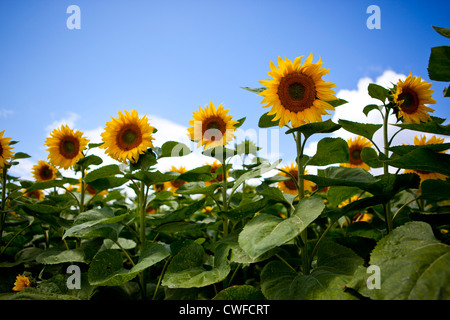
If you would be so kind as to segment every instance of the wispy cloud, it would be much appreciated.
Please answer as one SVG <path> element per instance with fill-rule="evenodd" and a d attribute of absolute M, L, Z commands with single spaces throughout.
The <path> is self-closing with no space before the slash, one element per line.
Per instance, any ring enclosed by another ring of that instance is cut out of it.
<path fill-rule="evenodd" d="M 0 109 L 0 118 L 5 118 L 5 119 L 14 114 L 14 111 L 9 109 Z"/>

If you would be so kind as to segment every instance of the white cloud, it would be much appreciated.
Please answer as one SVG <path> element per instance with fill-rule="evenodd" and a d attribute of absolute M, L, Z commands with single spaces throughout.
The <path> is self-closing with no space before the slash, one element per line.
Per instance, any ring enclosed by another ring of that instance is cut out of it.
<path fill-rule="evenodd" d="M 0 118 L 5 118 L 5 119 L 14 114 L 14 111 L 13 110 L 5 109 L 0 109 Z"/>
<path fill-rule="evenodd" d="M 73 129 L 75 128 L 76 121 L 80 118 L 80 115 L 76 113 L 72 112 L 68 112 L 68 116 L 62 119 L 54 121 L 45 128 L 46 133 L 47 137 L 53 130 L 58 128 L 62 125 L 66 125 Z"/>

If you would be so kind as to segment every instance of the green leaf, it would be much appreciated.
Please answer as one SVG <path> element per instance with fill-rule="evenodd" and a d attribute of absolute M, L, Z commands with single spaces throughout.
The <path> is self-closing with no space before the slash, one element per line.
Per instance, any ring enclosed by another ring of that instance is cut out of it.
<path fill-rule="evenodd" d="M 161 158 L 164 157 L 176 157 L 185 156 L 191 153 L 191 150 L 184 144 L 179 142 L 173 141 L 166 141 L 161 147 Z"/>
<path fill-rule="evenodd" d="M 227 260 L 229 249 L 228 245 L 222 245 L 217 247 L 215 252 L 213 265 L 205 267 L 207 256 L 202 246 L 196 243 L 193 243 L 184 247 L 175 255 L 167 268 L 161 285 L 171 288 L 185 288 L 202 287 L 222 281 L 226 278 L 230 271 L 229 263 Z"/>
<path fill-rule="evenodd" d="M 171 222 L 177 221 L 181 221 L 187 219 L 194 213 L 198 210 L 200 210 L 204 205 L 206 200 L 205 199 L 201 199 L 201 200 L 195 202 L 189 205 L 183 207 L 179 209 L 166 214 L 162 217 L 153 217 L 153 215 L 151 220 L 150 218 L 150 222 L 156 224 L 156 225 L 160 225 Z"/>
<path fill-rule="evenodd" d="M 440 34 L 445 37 L 450 38 L 450 29 L 448 28 L 439 27 L 435 26 L 432 26 L 434 30 Z"/>
<path fill-rule="evenodd" d="M 211 172 L 211 167 L 210 165 L 206 165 L 204 166 L 198 167 L 185 172 L 180 175 L 177 179 L 182 180 L 187 182 L 202 181 L 210 181 L 214 179 L 214 178 Z"/>
<path fill-rule="evenodd" d="M 294 128 L 290 129 L 286 131 L 286 135 L 295 132 L 302 132 L 305 137 L 305 139 L 307 139 L 314 134 L 319 133 L 330 133 L 336 131 L 341 128 L 341 125 L 335 123 L 330 119 L 322 122 L 316 122 L 308 123 L 304 125 Z"/>
<path fill-rule="evenodd" d="M 334 107 L 337 107 L 345 104 L 349 102 L 343 99 L 337 98 L 339 99 L 337 99 L 330 101 L 326 101 L 326 102 Z"/>
<path fill-rule="evenodd" d="M 367 139 L 372 140 L 373 136 L 376 131 L 382 127 L 382 124 L 372 124 L 360 123 L 347 120 L 339 119 L 339 124 L 346 130 L 350 132 L 367 138 Z"/>
<path fill-rule="evenodd" d="M 421 186 L 421 193 L 420 198 L 429 200 L 434 201 L 439 201 L 446 200 L 450 199 L 450 192 L 449 194 L 450 186 L 450 179 L 444 180 L 439 180 L 429 179 L 422 182 L 420 188 Z"/>
<path fill-rule="evenodd" d="M 253 92 L 258 94 L 260 93 L 267 89 L 266 87 L 258 88 L 240 87 L 243 89 L 251 92 Z"/>
<path fill-rule="evenodd" d="M 389 90 L 379 85 L 371 83 L 368 87 L 368 92 L 371 97 L 379 100 L 384 103 L 389 93 Z"/>
<path fill-rule="evenodd" d="M 59 187 L 63 187 L 63 186 L 66 182 L 62 180 L 50 180 L 48 181 L 38 182 L 34 183 L 31 187 L 27 188 L 26 192 L 29 192 L 39 190 L 44 190 L 50 188 Z"/>
<path fill-rule="evenodd" d="M 246 117 L 242 117 L 244 118 L 239 119 L 237 124 L 234 125 L 234 126 L 236 129 L 242 126 L 246 119 Z"/>
<path fill-rule="evenodd" d="M 62 250 L 50 249 L 45 251 L 35 258 L 38 263 L 53 265 L 51 264 L 70 263 L 85 263 L 89 262 L 99 249 L 101 245 L 101 241 L 89 241 L 84 243 L 79 247 L 75 249 L 66 250 Z"/>
<path fill-rule="evenodd" d="M 345 286 L 352 277 L 355 271 L 363 263 L 363 259 L 356 255 L 352 250 L 333 242 L 325 242 L 318 248 L 318 254 L 317 267 L 313 269 L 310 275 L 305 275 L 295 272 L 284 263 L 276 260 L 269 263 L 264 267 L 261 273 L 261 289 L 265 297 L 269 300 L 345 300 L 356 299 L 352 295 L 344 291 Z"/>
<path fill-rule="evenodd" d="M 31 156 L 25 153 L 21 152 L 16 152 L 15 154 L 14 152 L 13 159 L 11 160 L 16 160 L 21 159 L 30 158 Z"/>
<path fill-rule="evenodd" d="M 252 258 L 256 258 L 270 250 L 286 243 L 292 240 L 296 237 L 314 221 L 321 213 L 325 206 L 323 200 L 319 197 L 312 196 L 301 200 L 296 207 L 293 215 L 287 219 L 283 219 L 277 216 L 262 213 L 255 217 L 246 224 L 239 235 L 239 246 Z"/>
<path fill-rule="evenodd" d="M 349 159 L 349 150 L 347 142 L 341 138 L 324 138 L 319 141 L 317 147 L 317 151 L 315 155 L 309 160 L 308 165 L 323 166 L 331 164 L 340 163 L 348 163 Z"/>
<path fill-rule="evenodd" d="M 363 190 L 371 189 L 370 188 L 377 180 L 376 178 L 362 168 L 331 167 L 324 169 L 324 176 L 310 175 L 302 175 L 306 179 L 315 182 L 319 188 L 330 186 L 342 186 L 357 187 Z"/>
<path fill-rule="evenodd" d="M 144 182 L 147 186 L 158 184 L 160 184 L 164 182 L 170 181 L 178 179 L 179 175 L 178 173 L 174 174 L 170 173 L 162 173 L 159 171 L 150 172 L 150 171 L 141 170 L 133 174 L 128 175 L 125 175 L 125 178 L 134 179 Z"/>
<path fill-rule="evenodd" d="M 153 150 L 150 147 L 147 151 L 142 154 L 139 155 L 139 160 L 135 163 L 130 163 L 130 168 L 132 171 L 137 170 L 142 170 L 146 171 L 150 169 L 152 166 L 157 164 L 157 160 L 156 155 Z"/>
<path fill-rule="evenodd" d="M 383 167 L 383 162 L 379 160 L 378 154 L 377 153 L 374 149 L 369 147 L 364 147 L 361 153 L 361 158 L 363 162 L 370 166 L 372 168 L 379 168 Z"/>
<path fill-rule="evenodd" d="M 96 190 L 96 192 L 100 192 L 100 191 L 112 189 L 121 186 L 130 181 L 126 178 L 118 177 L 106 177 L 104 178 L 96 179 L 96 180 L 89 182 L 89 187 L 90 186 Z"/>
<path fill-rule="evenodd" d="M 442 243 L 435 238 L 432 229 L 428 223 L 413 221 L 394 229 L 392 233 L 381 239 L 371 253 L 370 266 L 378 266 L 380 271 L 380 289 L 374 289 L 370 290 L 367 286 L 368 277 L 373 274 L 367 273 L 366 269 L 361 266 L 348 286 L 356 290 L 364 296 L 379 300 L 434 300 L 439 299 L 446 300 L 450 299 L 450 268 L 450 246 Z"/>
<path fill-rule="evenodd" d="M 176 192 L 180 194 L 184 194 L 188 195 L 193 194 L 212 194 L 221 185 L 218 183 L 213 183 L 210 185 L 206 186 L 205 182 L 201 181 L 197 182 L 189 182 L 184 184 L 179 188 L 178 188 Z"/>
<path fill-rule="evenodd" d="M 241 175 L 235 182 L 231 191 L 232 195 L 238 187 L 246 180 L 258 177 L 265 173 L 266 173 L 274 169 L 281 163 L 281 159 L 280 159 L 271 164 L 268 162 L 264 162 L 259 165 L 253 169 Z"/>
<path fill-rule="evenodd" d="M 398 158 L 387 161 L 389 165 L 399 168 L 409 169 L 422 171 L 435 172 L 450 176 L 450 155 L 442 153 L 434 152 L 429 149 L 421 148 L 408 153 Z"/>
<path fill-rule="evenodd" d="M 369 104 L 371 105 L 367 105 L 363 110 L 363 112 L 367 117 L 369 113 L 369 112 L 376 109 L 379 110 L 379 106 L 374 104 Z"/>
<path fill-rule="evenodd" d="M 261 128 L 268 128 L 276 126 L 279 126 L 279 120 L 272 120 L 275 118 L 276 114 L 270 115 L 268 115 L 269 111 L 261 116 L 259 120 L 258 125 Z"/>
<path fill-rule="evenodd" d="M 125 213 L 116 217 L 111 211 L 104 209 L 92 209 L 87 211 L 80 213 L 75 220 L 73 226 L 66 231 L 61 239 L 64 239 L 69 236 L 73 235 L 79 231 L 98 225 L 103 224 L 111 224 L 119 222 L 125 219 L 130 213 Z"/>
<path fill-rule="evenodd" d="M 433 121 L 424 122 L 418 123 L 420 124 L 411 123 L 393 124 L 396 126 L 405 129 L 436 134 L 441 135 L 449 135 L 450 137 L 450 125 L 442 125 L 443 121 L 445 121 L 445 119 L 437 118 L 439 117 L 433 117 L 432 115 L 431 120 Z"/>
<path fill-rule="evenodd" d="M 136 277 L 140 272 L 161 261 L 170 255 L 167 249 L 161 244 L 153 243 L 155 244 L 149 244 L 140 255 L 138 263 L 130 270 L 123 268 L 123 258 L 120 251 L 111 249 L 103 250 L 96 254 L 91 263 L 88 272 L 89 284 L 97 286 L 118 286 Z"/>
<path fill-rule="evenodd" d="M 424 149 L 428 149 L 434 152 L 441 152 L 450 149 L 450 143 L 440 143 L 442 144 L 438 144 L 416 145 L 410 145 L 394 146 L 389 148 L 391 151 L 401 156 L 406 155 L 406 154 L 415 150 Z"/>
<path fill-rule="evenodd" d="M 86 168 L 91 165 L 99 165 L 104 162 L 103 161 L 99 156 L 94 155 L 91 155 L 84 157 L 77 161 L 77 165 L 82 166 L 83 166 Z"/>
<path fill-rule="evenodd" d="M 236 286 L 229 287 L 219 292 L 212 300 L 265 300 L 264 296 L 261 291 L 249 285 L 238 285 Z"/>
<path fill-rule="evenodd" d="M 431 48 L 431 52 L 428 65 L 428 72 L 430 80 L 441 81 L 450 81 L 450 46 L 440 46 Z"/>
<path fill-rule="evenodd" d="M 223 211 L 218 213 L 219 216 L 223 216 L 229 219 L 233 222 L 236 223 L 248 217 L 252 216 L 257 212 L 262 209 L 266 207 L 267 203 L 267 199 L 263 199 L 253 202 L 247 203 L 240 205 L 237 207 L 227 211 Z"/>
<path fill-rule="evenodd" d="M 109 165 L 103 166 L 99 168 L 88 173 L 85 177 L 85 183 L 89 184 L 93 181 L 98 179 L 103 178 L 114 176 L 118 174 L 122 174 L 122 173 L 118 165 L 114 164 Z"/>

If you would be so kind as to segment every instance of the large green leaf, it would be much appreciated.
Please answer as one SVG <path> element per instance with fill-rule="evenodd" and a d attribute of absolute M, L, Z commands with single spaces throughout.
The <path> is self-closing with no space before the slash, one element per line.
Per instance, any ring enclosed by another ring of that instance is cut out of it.
<path fill-rule="evenodd" d="M 248 285 L 239 285 L 235 286 L 229 287 L 219 292 L 212 300 L 265 300 L 264 296 L 261 291 L 252 286 Z"/>
<path fill-rule="evenodd" d="M 330 119 L 327 120 L 322 122 L 318 122 L 308 123 L 301 126 L 290 129 L 286 131 L 286 135 L 295 132 L 302 132 L 305 137 L 305 139 L 307 139 L 312 135 L 318 133 L 330 133 L 335 131 L 341 128 L 341 125 L 335 123 Z"/>
<path fill-rule="evenodd" d="M 88 277 L 90 285 L 103 286 L 118 286 L 132 279 L 138 275 L 138 273 L 161 261 L 170 255 L 169 251 L 161 244 L 153 243 L 155 244 L 149 244 L 140 255 L 138 263 L 134 265 L 132 269 L 125 269 L 123 266 L 123 257 L 120 251 L 111 249 L 104 250 L 95 255 L 88 271 Z"/>
<path fill-rule="evenodd" d="M 352 133 L 365 137 L 370 140 L 372 140 L 374 133 L 382 127 L 382 125 L 380 124 L 360 123 L 342 119 L 341 118 L 338 122 L 344 129 Z"/>
<path fill-rule="evenodd" d="M 191 150 L 184 144 L 179 142 L 173 141 L 166 141 L 161 147 L 161 156 L 159 157 L 174 157 L 185 156 L 191 153 Z"/>
<path fill-rule="evenodd" d="M 118 165 L 114 164 L 109 165 L 103 166 L 99 168 L 88 173 L 85 177 L 85 182 L 89 184 L 91 182 L 98 179 L 103 178 L 114 176 L 117 174 L 121 174 L 122 173 Z"/>
<path fill-rule="evenodd" d="M 75 220 L 73 226 L 66 231 L 63 236 L 63 240 L 67 237 L 75 234 L 80 231 L 94 226 L 107 224 L 111 224 L 119 222 L 125 219 L 130 213 L 125 213 L 121 215 L 115 216 L 110 210 L 102 209 L 92 209 L 85 212 L 80 213 Z"/>
<path fill-rule="evenodd" d="M 268 115 L 268 112 L 262 115 L 259 120 L 258 125 L 261 128 L 268 128 L 276 126 L 279 126 L 279 120 L 272 120 L 275 118 L 276 114 L 270 115 Z"/>
<path fill-rule="evenodd" d="M 384 102 L 388 96 L 389 90 L 379 85 L 371 83 L 368 87 L 368 92 L 371 97 L 379 100 L 382 102 Z"/>
<path fill-rule="evenodd" d="M 420 148 L 422 149 L 416 149 L 400 157 L 387 161 L 390 165 L 399 168 L 409 169 L 423 171 L 440 173 L 445 175 L 450 176 L 450 155 L 442 153 L 434 152 L 429 149 Z"/>
<path fill-rule="evenodd" d="M 429 60 L 428 69 L 429 78 L 432 80 L 441 81 L 450 81 L 450 46 L 441 46 L 437 47 L 432 47 L 430 56 Z"/>
<path fill-rule="evenodd" d="M 317 147 L 317 151 L 315 155 L 308 161 L 308 165 L 323 166 L 331 164 L 340 163 L 347 163 L 349 160 L 349 150 L 347 142 L 341 138 L 324 138 L 319 141 Z"/>
<path fill-rule="evenodd" d="M 204 250 L 203 247 L 196 243 L 193 243 L 182 248 L 177 255 L 175 255 L 167 268 L 163 278 L 162 285 L 172 288 L 184 288 L 203 287 L 224 280 L 230 272 L 230 267 L 227 258 L 229 247 L 228 245 L 217 246 L 214 257 L 214 262 L 212 266 L 205 266 L 207 255 Z"/>
<path fill-rule="evenodd" d="M 378 267 L 380 271 L 380 287 L 371 289 L 367 286 L 367 282 L 372 274 L 367 272 L 366 268 L 360 267 L 348 286 L 356 290 L 361 294 L 372 299 L 389 300 L 419 300 L 450 299 L 450 247 L 436 239 L 429 224 L 415 221 L 394 229 L 392 233 L 380 240 L 372 252 L 369 265 Z"/>
<path fill-rule="evenodd" d="M 431 116 L 431 121 L 418 123 L 410 123 L 392 124 L 395 126 L 405 129 L 436 134 L 443 135 L 450 135 L 450 125 L 442 125 L 442 123 L 446 120 L 441 118 Z"/>
<path fill-rule="evenodd" d="M 286 243 L 292 240 L 296 237 L 312 223 L 321 213 L 325 206 L 321 198 L 313 196 L 301 200 L 298 204 L 292 216 L 284 220 L 278 216 L 263 213 L 255 217 L 245 225 L 239 236 L 239 246 L 252 258 L 256 258 L 270 250 Z"/>
<path fill-rule="evenodd" d="M 261 272 L 261 289 L 265 297 L 270 300 L 343 300 L 354 299 L 354 296 L 344 291 L 346 283 L 351 279 L 355 271 L 363 263 L 363 259 L 357 255 L 350 249 L 333 242 L 325 242 L 319 247 L 317 265 L 308 276 L 296 272 L 280 261 L 275 260 L 267 264 Z"/>
<path fill-rule="evenodd" d="M 36 257 L 36 262 L 44 264 L 56 264 L 69 262 L 70 263 L 77 263 L 75 262 L 85 263 L 89 262 L 92 258 L 97 252 L 101 245 L 101 241 L 93 240 L 83 243 L 80 247 L 73 249 L 68 250 L 64 250 L 50 249 L 45 251 Z"/>

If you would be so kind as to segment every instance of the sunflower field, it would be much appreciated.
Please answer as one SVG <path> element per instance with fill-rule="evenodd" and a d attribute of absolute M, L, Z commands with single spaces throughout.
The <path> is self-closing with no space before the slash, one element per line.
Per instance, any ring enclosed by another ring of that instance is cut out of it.
<path fill-rule="evenodd" d="M 260 81 L 261 88 L 244 88 L 266 107 L 259 118 L 258 128 L 275 128 L 292 137 L 292 147 L 297 155 L 294 163 L 283 167 L 280 160 L 271 162 L 259 156 L 259 147 L 248 139 L 229 148 L 245 118 L 234 120 L 232 108 L 211 102 L 194 111 L 186 133 L 212 162 L 189 170 L 178 166 L 165 173 L 154 168 L 162 158 L 186 156 L 194 151 L 176 140 L 154 145 L 154 135 L 159 125 L 134 110 L 121 110 L 106 123 L 100 141 L 89 141 L 80 130 L 65 125 L 55 128 L 44 142 L 49 157 L 33 167 L 34 182 L 11 176 L 8 170 L 30 155 L 19 151 L 21 144 L 0 130 L 1 207 L 0 212 L 0 299 L 7 300 L 366 300 L 450 300 L 450 156 L 446 152 L 450 147 L 443 137 L 450 136 L 450 126 L 432 114 L 437 105 L 431 83 L 411 75 L 387 88 L 371 82 L 366 92 L 380 103 L 360 107 L 363 114 L 381 113 L 383 123 L 360 123 L 342 119 L 337 122 L 324 118 L 348 101 L 336 98 L 332 83 L 321 78 L 329 72 L 312 54 L 290 60 L 285 58 L 269 64 L 268 79 Z M 450 82 L 449 46 L 432 48 L 428 68 L 430 80 Z M 395 134 L 405 130 L 417 132 L 416 138 L 408 145 L 396 145 Z M 306 142 L 315 135 L 322 135 L 314 155 L 304 153 Z M 98 147 L 118 163 L 105 165 L 102 159 L 91 152 Z M 349 140 L 326 135 L 342 128 L 356 136 Z M 246 160 L 241 168 L 233 167 L 231 160 L 236 156 Z M 81 178 L 64 177 L 58 169 L 71 170 Z M 385 142 L 378 146 L 372 137 L 380 130 Z M 438 33 L 449 39 L 450 29 L 434 27 Z M 395 115 L 397 122 L 389 123 L 389 115 Z M 376 168 L 383 174 L 372 174 Z M 428 139 L 423 133 L 435 135 Z"/>

